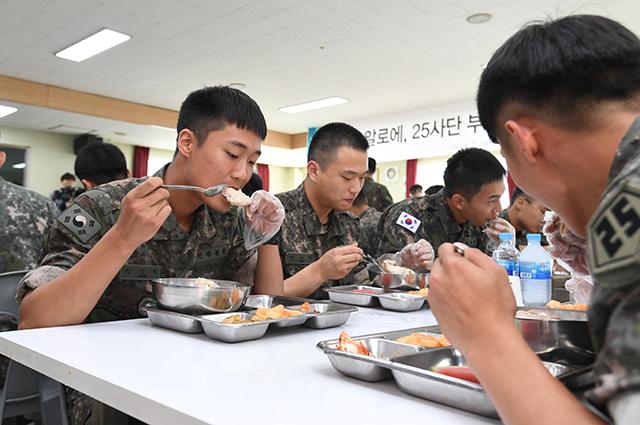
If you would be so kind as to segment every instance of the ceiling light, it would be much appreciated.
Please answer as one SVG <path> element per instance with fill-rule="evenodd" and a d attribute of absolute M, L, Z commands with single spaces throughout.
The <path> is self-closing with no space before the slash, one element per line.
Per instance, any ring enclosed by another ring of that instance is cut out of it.
<path fill-rule="evenodd" d="M 18 109 L 17 108 L 8 106 L 0 105 L 0 118 L 10 115 L 18 111 Z"/>
<path fill-rule="evenodd" d="M 22 162 L 24 163 L 18 163 L 13 165 L 12 168 L 18 169 L 22 169 L 26 168 L 26 163 Z"/>
<path fill-rule="evenodd" d="M 56 53 L 57 57 L 77 62 L 81 62 L 88 58 L 98 54 L 129 40 L 131 36 L 108 29 L 104 29 Z"/>
<path fill-rule="evenodd" d="M 175 128 L 165 127 L 166 126 L 153 125 L 149 125 L 147 126 L 156 129 L 167 131 L 175 132 L 176 130 Z"/>
<path fill-rule="evenodd" d="M 343 104 L 350 102 L 346 99 L 341 97 L 331 97 L 303 103 L 279 108 L 280 111 L 291 114 L 309 111 Z"/>
<path fill-rule="evenodd" d="M 488 22 L 492 17 L 492 15 L 488 13 L 478 13 L 470 15 L 466 18 L 467 22 L 471 24 L 480 24 Z"/>

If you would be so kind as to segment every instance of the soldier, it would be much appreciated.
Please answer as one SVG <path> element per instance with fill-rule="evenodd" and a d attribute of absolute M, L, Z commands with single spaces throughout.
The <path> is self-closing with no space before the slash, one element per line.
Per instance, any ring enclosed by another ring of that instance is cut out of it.
<path fill-rule="evenodd" d="M 361 263 L 363 242 L 357 217 L 348 211 L 360 191 L 367 172 L 367 140 L 358 130 L 344 123 L 332 123 L 319 128 L 312 138 L 308 153 L 307 176 L 297 189 L 277 195 L 285 207 L 286 216 L 280 231 L 269 243 L 278 249 L 285 278 L 284 285 L 284 295 L 310 297 L 317 299 L 327 298 L 324 287 L 349 284 L 360 278 L 354 275 L 363 268 L 362 280 L 366 279 L 366 271 Z"/>
<path fill-rule="evenodd" d="M 73 174 L 65 173 L 60 177 L 61 188 L 54 191 L 50 197 L 59 212 L 63 211 L 72 203 L 75 198 L 83 192 L 82 188 L 73 186 L 75 182 L 76 178 Z"/>
<path fill-rule="evenodd" d="M 33 269 L 42 253 L 43 244 L 46 231 L 57 213 L 55 206 L 46 198 L 34 192 L 20 186 L 8 182 L 0 177 L 0 273 L 13 271 Z M 0 150 L 0 169 L 6 160 L 6 153 Z"/>
<path fill-rule="evenodd" d="M 130 176 L 129 170 L 127 168 L 125 156 L 117 146 L 107 143 L 91 143 L 80 150 L 77 155 L 74 166 L 74 171 L 84 186 L 87 190 L 112 181 L 124 179 Z"/>
<path fill-rule="evenodd" d="M 374 208 L 368 205 L 364 192 L 361 190 L 357 197 L 356 197 L 350 210 L 352 214 L 359 217 L 359 222 L 363 238 L 363 246 L 361 247 L 365 253 L 374 256 L 379 242 L 377 227 L 382 213 Z"/>
<path fill-rule="evenodd" d="M 496 158 L 489 152 L 476 148 L 462 149 L 449 158 L 444 174 L 444 188 L 435 194 L 413 199 L 408 199 L 395 204 L 384 212 L 380 220 L 378 233 L 382 235 L 378 253 L 383 254 L 399 252 L 404 254 L 396 257 L 396 261 L 405 267 L 428 269 L 433 261 L 433 248 L 437 249 L 442 243 L 460 241 L 466 244 L 486 251 L 490 250 L 489 237 L 483 233 L 482 226 L 489 222 L 495 227 L 502 226 L 499 230 L 511 231 L 511 226 L 502 219 L 495 220 L 501 210 L 500 198 L 505 189 L 504 181 L 505 170 Z M 426 257 L 424 262 L 416 261 L 410 253 L 411 245 L 423 238 L 427 243 L 421 243 L 426 249 L 418 251 Z"/>
<path fill-rule="evenodd" d="M 418 198 L 424 196 L 423 189 L 422 185 L 418 184 L 413 184 L 409 189 L 409 197 L 412 198 Z"/>
<path fill-rule="evenodd" d="M 480 121 L 492 140 L 499 143 L 515 182 L 525 191 L 556 212 L 572 233 L 588 240 L 589 268 L 595 283 L 587 320 L 597 357 L 594 368 L 596 388 L 587 393 L 589 408 L 582 404 L 561 384 L 550 376 L 514 325 L 515 304 L 504 270 L 477 250 L 458 247 L 457 253 L 451 244 L 443 244 L 439 251 L 440 257 L 431 274 L 429 301 L 443 331 L 455 346 L 462 351 L 494 403 L 504 422 L 512 424 L 599 424 L 605 422 L 591 412 L 597 408 L 603 414 L 609 414 L 616 424 L 637 423 L 640 415 L 640 260 L 638 252 L 640 237 L 640 62 L 640 39 L 618 22 L 599 16 L 579 15 L 527 26 L 508 39 L 493 55 L 481 77 L 477 98 Z M 526 382 L 526 397 L 522 393 L 522 382 Z"/>
<path fill-rule="evenodd" d="M 544 213 L 550 210 L 530 195 L 523 192 L 520 188 L 516 188 L 512 194 L 510 206 L 501 212 L 500 218 L 507 220 L 515 229 L 515 246 L 519 249 L 523 249 L 527 244 L 527 234 L 532 233 L 542 233 L 544 222 Z M 543 235 L 541 242 L 542 245 L 549 245 Z"/>
<path fill-rule="evenodd" d="M 368 174 L 364 182 L 362 190 L 365 194 L 368 205 L 381 212 L 391 205 L 393 204 L 393 199 L 385 186 L 373 180 L 372 176 L 375 174 L 377 163 L 375 159 L 370 157 L 368 160 Z"/>

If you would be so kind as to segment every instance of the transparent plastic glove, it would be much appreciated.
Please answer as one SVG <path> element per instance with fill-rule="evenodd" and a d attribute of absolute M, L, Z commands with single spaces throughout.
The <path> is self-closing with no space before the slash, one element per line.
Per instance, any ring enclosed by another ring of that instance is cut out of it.
<path fill-rule="evenodd" d="M 260 190 L 253 193 L 251 197 L 251 204 L 244 208 L 245 214 L 244 239 L 245 249 L 249 250 L 265 243 L 277 233 L 281 226 L 285 216 L 285 210 L 279 199 L 275 196 L 263 190 Z"/>
<path fill-rule="evenodd" d="M 435 256 L 434 250 L 431 244 L 427 240 L 421 239 L 416 242 L 406 245 L 402 250 L 395 254 L 394 258 L 397 265 L 411 269 L 415 271 L 429 270 L 433 264 Z"/>
<path fill-rule="evenodd" d="M 586 239 L 580 237 L 574 234 L 561 220 L 554 212 L 545 214 L 545 223 L 543 230 L 549 244 L 547 250 L 551 256 L 567 264 L 572 272 L 583 275 L 590 275 L 587 262 Z"/>
<path fill-rule="evenodd" d="M 578 304 L 589 304 L 591 297 L 591 293 L 593 288 L 593 284 L 589 276 L 576 275 L 570 279 L 565 282 L 565 289 L 572 294 L 574 302 Z"/>
<path fill-rule="evenodd" d="M 511 233 L 514 241 L 515 241 L 515 228 L 506 220 L 498 217 L 493 220 L 489 221 L 484 227 L 483 232 L 488 236 L 494 241 L 499 243 L 499 239 L 500 233 Z"/>

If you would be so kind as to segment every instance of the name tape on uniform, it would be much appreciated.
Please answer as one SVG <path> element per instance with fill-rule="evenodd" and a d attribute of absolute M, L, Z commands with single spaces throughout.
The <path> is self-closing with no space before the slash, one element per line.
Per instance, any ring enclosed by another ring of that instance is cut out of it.
<path fill-rule="evenodd" d="M 421 223 L 421 221 L 415 217 L 405 212 L 402 212 L 395 223 L 415 234 Z"/>

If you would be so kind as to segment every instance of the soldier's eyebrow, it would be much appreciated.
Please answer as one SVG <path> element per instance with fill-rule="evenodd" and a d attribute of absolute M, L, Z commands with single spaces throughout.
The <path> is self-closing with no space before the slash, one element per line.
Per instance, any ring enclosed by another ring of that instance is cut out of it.
<path fill-rule="evenodd" d="M 230 144 L 231 144 L 245 151 L 249 149 L 247 145 L 239 141 L 235 140 L 230 140 L 226 142 Z M 258 149 L 253 153 L 260 155 L 262 153 L 260 149 Z"/>

